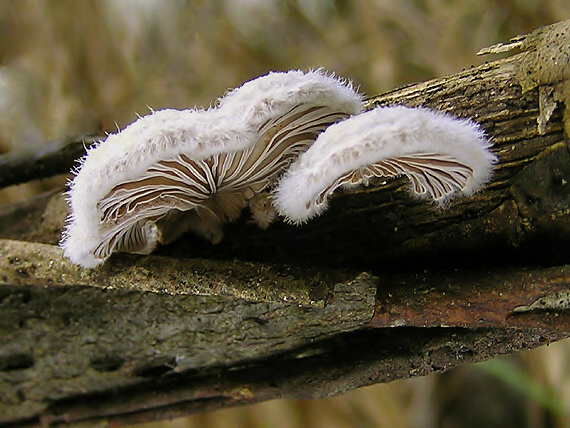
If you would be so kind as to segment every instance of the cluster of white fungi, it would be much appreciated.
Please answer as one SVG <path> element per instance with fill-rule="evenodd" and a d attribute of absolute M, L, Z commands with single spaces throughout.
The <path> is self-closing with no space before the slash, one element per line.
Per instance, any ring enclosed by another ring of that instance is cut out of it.
<path fill-rule="evenodd" d="M 257 78 L 230 92 L 209 109 L 161 110 L 140 118 L 120 132 L 111 135 L 89 150 L 76 172 L 68 194 L 71 211 L 61 244 L 67 257 L 83 267 L 92 268 L 106 260 L 113 252 L 148 254 L 159 244 L 167 244 L 189 230 L 217 244 L 222 238 L 224 223 L 237 219 L 244 207 L 249 206 L 254 220 L 263 228 L 281 217 L 289 223 L 302 224 L 326 210 L 328 199 L 337 188 L 365 184 L 373 177 L 407 176 L 411 183 L 410 194 L 443 203 L 456 194 L 468 195 L 478 190 L 490 177 L 495 158 L 481 129 L 473 122 L 423 108 L 383 107 L 363 112 L 363 96 L 355 91 L 351 83 L 318 70 L 273 73 Z"/>

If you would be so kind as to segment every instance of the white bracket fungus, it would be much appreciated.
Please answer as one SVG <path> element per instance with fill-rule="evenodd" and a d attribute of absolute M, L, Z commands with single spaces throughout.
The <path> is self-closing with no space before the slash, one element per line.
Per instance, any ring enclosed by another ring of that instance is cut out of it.
<path fill-rule="evenodd" d="M 71 211 L 61 244 L 67 257 L 77 264 L 90 268 L 102 263 L 112 252 L 150 253 L 158 243 L 168 243 L 187 230 L 191 230 L 216 243 L 222 238 L 222 223 L 236 219 L 252 197 L 265 189 L 271 188 L 287 166 L 311 145 L 319 134 L 330 125 L 362 111 L 362 97 L 353 89 L 351 84 L 319 71 L 291 71 L 286 73 L 271 73 L 247 83 L 224 96 L 215 108 L 204 110 L 161 110 L 141 118 L 118 133 L 111 135 L 87 153 L 71 184 L 68 195 Z M 267 215 L 257 214 L 261 226 L 267 226 Z"/>
<path fill-rule="evenodd" d="M 367 184 L 370 177 L 391 177 L 404 174 L 412 181 L 412 194 L 444 202 L 457 192 L 469 194 L 477 190 L 489 179 L 495 159 L 481 130 L 472 122 L 428 110 L 400 107 L 380 108 L 364 113 L 362 97 L 350 83 L 318 71 L 272 73 L 246 83 L 223 97 L 215 107 L 207 110 L 161 110 L 143 117 L 89 150 L 71 183 L 68 195 L 71 211 L 61 244 L 67 257 L 88 269 L 100 264 L 114 252 L 151 253 L 158 243 L 167 244 L 189 229 L 216 244 L 222 239 L 223 223 L 235 220 L 249 203 L 255 222 L 265 229 L 279 213 L 290 223 L 302 223 L 326 210 L 327 199 L 337 187 Z"/>
<path fill-rule="evenodd" d="M 474 122 L 457 119 L 445 114 L 422 108 L 396 107 L 377 108 L 331 126 L 319 136 L 313 145 L 288 168 L 276 187 L 274 204 L 279 214 L 292 223 L 303 223 L 325 210 L 327 206 L 327 199 L 339 186 L 349 187 L 367 183 L 371 177 L 382 177 L 387 178 L 405 175 L 411 180 L 411 195 L 430 198 L 441 204 L 458 192 L 468 195 L 479 189 L 490 177 L 495 157 L 488 149 L 488 143 L 483 133 Z"/>

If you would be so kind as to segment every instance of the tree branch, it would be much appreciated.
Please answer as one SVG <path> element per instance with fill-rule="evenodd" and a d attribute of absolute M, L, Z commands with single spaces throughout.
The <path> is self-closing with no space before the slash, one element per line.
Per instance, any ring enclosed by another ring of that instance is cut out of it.
<path fill-rule="evenodd" d="M 85 154 L 85 148 L 102 137 L 94 136 L 90 135 L 79 138 L 70 138 L 63 141 L 59 141 L 46 145 L 46 149 L 32 155 L 27 154 L 21 154 L 13 155 L 9 154 L 0 156 L 0 188 L 2 188 L 44 178 L 48 178 L 60 174 L 67 174 L 71 168 L 75 166 L 76 161 Z"/>

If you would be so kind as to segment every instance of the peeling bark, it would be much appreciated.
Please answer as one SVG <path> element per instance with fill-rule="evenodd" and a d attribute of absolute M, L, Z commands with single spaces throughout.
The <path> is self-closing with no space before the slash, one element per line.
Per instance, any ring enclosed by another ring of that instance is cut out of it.
<path fill-rule="evenodd" d="M 321 217 L 299 228 L 279 223 L 262 232 L 249 223 L 246 215 L 227 227 L 224 242 L 214 247 L 190 235 L 148 257 L 117 255 L 95 270 L 83 270 L 65 260 L 56 245 L 68 209 L 61 194 L 43 195 L 26 202 L 0 207 L 0 426 L 49 426 L 59 423 L 98 422 L 112 426 L 177 416 L 281 397 L 326 397 L 374 383 L 444 371 L 458 364 L 477 361 L 546 344 L 570 336 L 570 158 L 568 142 L 568 83 L 570 79 L 570 20 L 515 39 L 508 48 L 520 47 L 526 52 L 450 76 L 401 88 L 371 99 L 370 105 L 423 105 L 476 119 L 489 134 L 500 161 L 492 182 L 477 195 L 452 202 L 445 211 L 408 197 L 403 179 L 334 195 L 330 209 Z M 494 46 L 489 52 L 508 49 Z"/>

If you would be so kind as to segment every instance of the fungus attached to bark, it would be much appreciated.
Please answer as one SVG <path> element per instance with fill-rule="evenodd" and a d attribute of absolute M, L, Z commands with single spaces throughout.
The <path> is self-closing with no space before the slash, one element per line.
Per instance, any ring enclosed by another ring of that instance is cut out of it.
<path fill-rule="evenodd" d="M 71 183 L 68 195 L 71 211 L 61 244 L 68 258 L 85 267 L 93 267 L 101 263 L 115 251 L 149 254 L 158 243 L 168 243 L 190 229 L 215 243 L 222 238 L 222 224 L 236 219 L 242 210 L 254 196 L 273 186 L 289 164 L 310 146 L 321 132 L 329 126 L 362 111 L 362 99 L 349 83 L 319 71 L 272 73 L 249 82 L 225 95 L 215 107 L 205 110 L 161 110 L 141 118 L 118 133 L 112 135 L 88 152 Z M 262 227 L 267 225 L 268 217 L 258 213 L 255 217 Z"/>
<path fill-rule="evenodd" d="M 406 175 L 411 181 L 410 191 L 414 196 L 430 198 L 441 204 L 457 193 L 468 195 L 478 190 L 490 177 L 496 157 L 489 151 L 489 144 L 480 128 L 473 122 L 454 118 L 449 115 L 421 108 L 414 109 L 401 106 L 379 108 L 353 117 L 331 126 L 319 136 L 313 145 L 288 168 L 275 189 L 273 203 L 279 213 L 290 223 L 303 223 L 326 210 L 328 197 L 338 188 L 367 184 L 371 177 L 391 177 Z"/>

